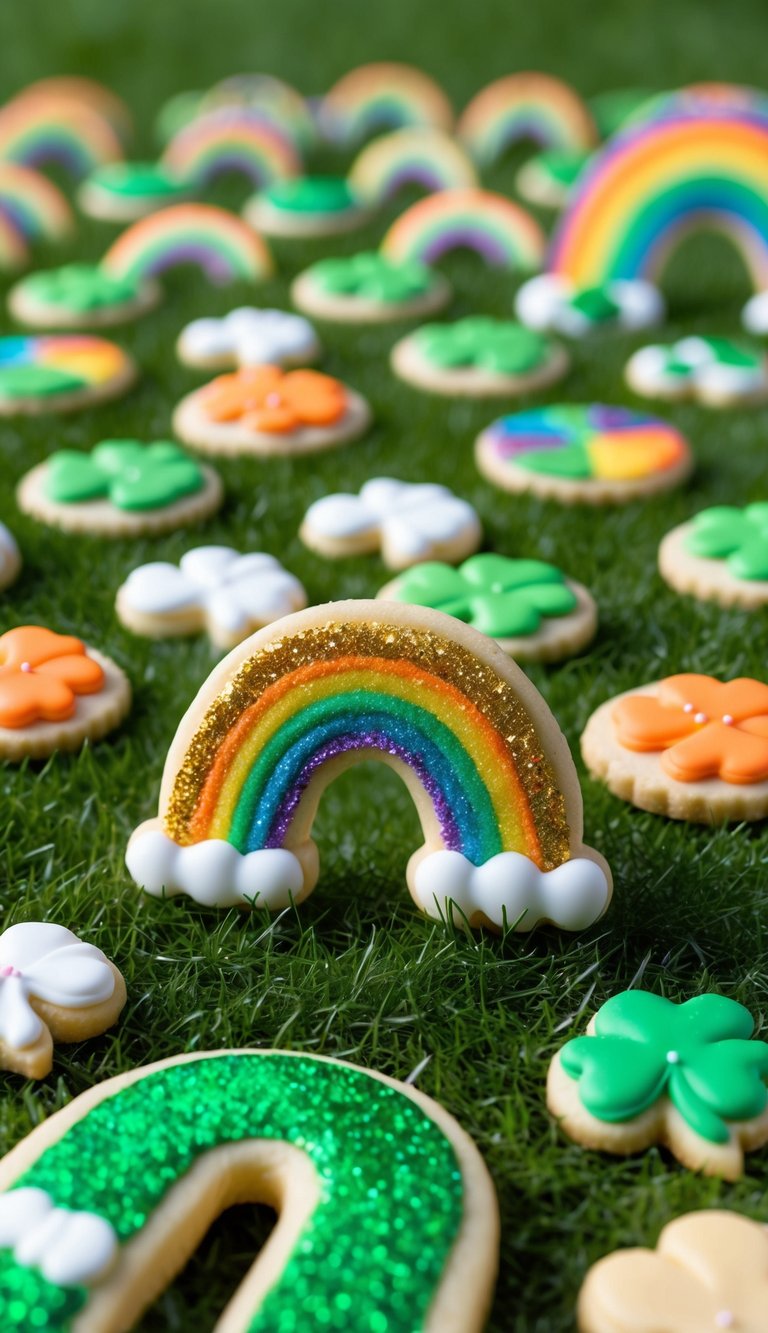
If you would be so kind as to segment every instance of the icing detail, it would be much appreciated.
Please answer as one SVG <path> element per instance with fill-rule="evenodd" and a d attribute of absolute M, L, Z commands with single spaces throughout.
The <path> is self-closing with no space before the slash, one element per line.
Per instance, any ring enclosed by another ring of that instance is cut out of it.
<path fill-rule="evenodd" d="M 105 956 L 98 948 L 80 940 L 70 931 L 54 924 L 31 922 L 16 924 L 0 934 L 0 1040 L 8 1047 L 18 1050 L 33 1044 L 43 1032 L 43 1024 L 29 1001 L 33 997 L 61 1008 L 79 1009 L 106 1000 L 115 992 L 114 976 Z"/>
<path fill-rule="evenodd" d="M 410 484 L 389 478 L 374 478 L 365 483 L 358 495 L 341 493 L 323 497 L 308 508 L 304 522 L 318 535 L 334 539 L 359 539 L 376 537 L 383 548 L 399 560 L 419 561 L 428 558 L 436 545 L 458 541 L 475 532 L 479 535 L 479 520 L 472 506 L 445 487 L 431 483 Z"/>
<path fill-rule="evenodd" d="M 398 62 L 383 61 L 366 64 L 348 72 L 333 86 L 322 100 L 319 111 L 319 124 L 325 137 L 338 145 L 349 146 L 376 132 L 401 127 L 428 127 L 450 132 L 453 124 L 453 112 L 447 96 L 436 82 L 420 69 Z"/>
<path fill-rule="evenodd" d="M 229 105 L 206 111 L 178 130 L 167 145 L 163 159 L 164 165 L 179 179 L 198 190 L 204 189 L 223 173 L 235 172 L 247 178 L 253 185 L 264 186 L 276 180 L 297 176 L 301 168 L 301 160 L 290 132 L 277 121 L 252 108 Z"/>
<path fill-rule="evenodd" d="M 117 162 L 108 164 L 91 173 L 87 179 L 86 186 L 94 188 L 117 199 L 126 199 L 135 202 L 144 199 L 169 203 L 187 192 L 187 185 L 160 163 L 144 162 Z"/>
<path fill-rule="evenodd" d="M 470 367 L 501 375 L 521 376 L 536 370 L 548 361 L 551 351 L 550 343 L 540 335 L 513 322 L 474 316 L 449 324 L 434 323 L 422 326 L 414 336 L 419 351 L 427 361 L 446 369 Z"/>
<path fill-rule="evenodd" d="M 696 515 L 684 542 L 685 550 L 695 556 L 725 561 L 731 574 L 741 580 L 768 580 L 768 502 L 757 502 L 742 509 L 728 506 L 718 506 L 707 509 Z"/>
<path fill-rule="evenodd" d="M 477 173 L 465 150 L 451 137 L 434 129 L 404 128 L 379 137 L 362 150 L 351 166 L 348 179 L 354 191 L 372 205 L 380 206 L 398 194 L 405 184 L 415 185 L 429 192 L 455 188 L 470 188 L 478 185 Z"/>
<path fill-rule="evenodd" d="M 712 677 L 688 673 L 670 677 L 662 681 L 655 696 L 638 694 L 624 697 L 615 704 L 612 715 L 617 741 L 628 749 L 641 752 L 661 752 L 660 765 L 669 776 L 680 782 L 698 782 L 715 777 L 734 785 L 747 785 L 768 780 L 768 685 L 749 678 L 740 678 L 723 684 Z"/>
<path fill-rule="evenodd" d="M 359 206 L 359 201 L 352 187 L 343 177 L 327 176 L 305 176 L 293 179 L 276 181 L 266 188 L 261 196 L 274 208 L 290 213 L 311 214 L 339 214 Z"/>
<path fill-rule="evenodd" d="M 270 275 L 273 267 L 271 255 L 263 239 L 241 219 L 221 208 L 197 203 L 182 203 L 169 206 L 140 219 L 125 230 L 103 257 L 102 266 L 112 276 L 140 281 L 191 260 L 199 265 L 211 282 L 221 284 L 239 280 L 260 280 Z"/>
<path fill-rule="evenodd" d="M 13 1261 L 20 1267 L 38 1270 L 46 1282 L 58 1287 L 90 1287 L 105 1277 L 117 1257 L 118 1239 L 112 1226 L 103 1218 L 93 1213 L 56 1207 L 51 1197 L 45 1190 L 31 1186 L 0 1193 L 0 1250 L 13 1250 Z M 21 1327 L 6 1311 L 6 1328 Z"/>
<path fill-rule="evenodd" d="M 481 554 L 471 557 L 456 569 L 438 562 L 420 564 L 400 576 L 392 594 L 397 600 L 440 610 L 470 624 L 475 628 L 495 638 L 512 638 L 533 635 L 539 630 L 543 618 L 567 615 L 575 609 L 577 601 L 560 570 L 550 564 L 534 560 L 515 560 L 492 554 Z"/>
<path fill-rule="evenodd" d="M 428 916 L 458 925 L 480 914 L 498 928 L 511 928 L 523 932 L 531 931 L 545 921 L 563 929 L 577 931 L 585 929 L 602 916 L 610 899 L 610 889 L 604 872 L 598 864 L 585 858 L 573 858 L 548 871 L 542 871 L 527 857 L 512 851 L 499 853 L 478 867 L 458 851 L 442 850 L 420 859 L 414 875 L 415 899 Z"/>
<path fill-rule="evenodd" d="M 644 281 L 615 279 L 603 285 L 580 288 L 561 275 L 545 273 L 530 279 L 519 289 L 515 299 L 515 312 L 522 322 L 533 330 L 558 332 L 566 336 L 578 338 L 605 324 L 614 324 L 628 331 L 638 330 L 661 322 L 664 316 L 664 302 L 657 288 Z"/>
<path fill-rule="evenodd" d="M 339 381 L 319 372 L 309 370 L 283 371 L 278 366 L 263 365 L 251 367 L 218 377 L 199 393 L 200 408 L 209 420 L 216 422 L 237 423 L 245 429 L 258 433 L 288 434 L 306 427 L 332 426 L 344 416 L 347 408 L 347 395 L 344 387 Z"/>
<path fill-rule="evenodd" d="M 8 631 L 0 637 L 0 726 L 14 729 L 28 727 L 38 721 L 62 721 L 74 715 L 76 708 L 76 696 L 101 692 L 105 682 L 103 670 L 88 654 L 85 647 L 79 639 L 61 635 L 37 626 L 24 626 Z"/>
<path fill-rule="evenodd" d="M 768 388 L 768 365 L 764 354 L 727 339 L 695 336 L 686 338 L 670 345 L 655 345 L 642 348 L 631 356 L 626 368 L 632 387 L 643 393 L 674 398 L 689 396 L 699 400 L 749 398 Z"/>
<path fill-rule="evenodd" d="M 0 159 L 40 169 L 55 163 L 79 180 L 100 164 L 118 159 L 123 155 L 119 139 L 109 121 L 93 108 L 63 97 L 45 98 L 18 96 L 3 106 L 0 118 Z"/>
<path fill-rule="evenodd" d="M 302 316 L 278 310 L 244 307 L 232 311 L 223 318 L 204 318 L 196 320 L 186 326 L 180 337 L 181 354 L 200 359 L 230 358 L 235 365 L 281 364 L 287 361 L 300 361 L 312 359 L 316 355 L 318 347 L 317 337 L 311 323 Z"/>
<path fill-rule="evenodd" d="M 80 334 L 20 336 L 0 337 L 0 396 L 11 398 L 28 398 L 76 391 L 101 385 L 124 372 L 129 363 L 125 353 L 115 344 L 95 336 Z"/>
<path fill-rule="evenodd" d="M 580 1100 L 590 1114 L 607 1123 L 627 1123 L 667 1096 L 689 1127 L 700 1136 L 713 1143 L 728 1143 L 730 1122 L 741 1122 L 761 1115 L 768 1104 L 768 1043 L 751 1039 L 755 1022 L 745 1006 L 717 994 L 700 995 L 679 1005 L 651 992 L 636 990 L 615 995 L 595 1014 L 594 1034 L 570 1040 L 559 1053 L 562 1066 L 567 1075 L 577 1081 Z M 677 1058 L 669 1060 L 670 1047 Z"/>
<path fill-rule="evenodd" d="M 119 509 L 126 511 L 144 511 L 169 505 L 202 489 L 204 478 L 200 466 L 172 442 L 160 442 L 144 445 L 136 441 L 104 441 L 87 454 L 70 450 L 57 451 L 49 457 L 44 489 L 49 499 L 60 504 L 79 503 L 106 498 Z"/>
<path fill-rule="evenodd" d="M 768 291 L 761 290 L 748 300 L 742 311 L 742 322 L 746 330 L 752 334 L 762 336 L 768 333 Z"/>
<path fill-rule="evenodd" d="M 223 839 L 212 838 L 189 846 L 180 846 L 158 828 L 140 832 L 131 840 L 126 853 L 126 865 L 134 881 L 147 892 L 157 897 L 184 895 L 203 905 L 225 908 L 245 904 L 274 911 L 287 907 L 300 894 L 303 884 L 302 864 L 291 851 L 283 848 L 263 848 L 243 854 L 231 843 Z"/>
<path fill-rule="evenodd" d="M 0 163 L 0 211 L 14 228 L 18 228 L 22 235 L 31 240 L 44 239 L 58 241 L 72 234 L 73 228 L 73 216 L 64 194 L 43 175 L 32 168 L 6 161 Z"/>
<path fill-rule="evenodd" d="M 137 285 L 129 280 L 113 278 L 96 265 L 72 264 L 56 269 L 44 271 L 30 275 L 18 285 L 17 291 L 37 304 L 81 312 L 95 311 L 136 300 L 139 294 Z"/>
<path fill-rule="evenodd" d="M 485 165 L 493 164 L 512 144 L 525 141 L 561 149 L 587 149 L 596 142 L 596 130 L 589 110 L 577 92 L 566 83 L 548 74 L 536 72 L 519 72 L 493 81 L 475 95 L 465 109 L 459 121 L 458 134 L 477 160 Z"/>
<path fill-rule="evenodd" d="M 386 233 L 381 246 L 382 254 L 395 261 L 417 260 L 425 264 L 434 264 L 446 253 L 459 248 L 469 248 L 479 254 L 491 266 L 513 269 L 534 270 L 540 266 L 545 248 L 544 234 L 535 219 L 519 205 L 503 196 L 479 188 L 444 190 L 420 200 L 402 213 Z"/>
<path fill-rule="evenodd" d="M 434 280 L 428 267 L 416 260 L 394 261 L 381 254 L 365 252 L 346 257 L 318 261 L 307 271 L 320 288 L 332 295 L 391 304 L 413 300 L 429 292 L 433 285 Z"/>

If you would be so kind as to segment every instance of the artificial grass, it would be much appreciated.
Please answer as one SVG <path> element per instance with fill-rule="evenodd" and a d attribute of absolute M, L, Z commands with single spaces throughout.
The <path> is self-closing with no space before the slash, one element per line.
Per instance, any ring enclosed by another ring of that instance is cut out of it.
<path fill-rule="evenodd" d="M 642 504 L 596 512 L 503 495 L 480 478 L 471 459 L 473 437 L 502 407 L 432 399 L 392 379 L 387 350 L 405 328 L 324 328 L 325 366 L 371 398 L 377 422 L 365 441 L 300 462 L 221 461 L 227 506 L 205 527 L 153 540 L 110 543 L 55 533 L 18 514 L 12 494 L 18 477 L 55 447 L 88 447 L 108 437 L 161 438 L 169 434 L 171 408 L 200 378 L 177 364 L 172 346 L 184 322 L 248 302 L 285 304 L 290 277 L 314 257 L 376 245 L 387 218 L 340 242 L 276 245 L 280 276 L 262 288 L 211 289 L 195 272 L 169 276 L 165 305 L 143 321 L 115 332 L 144 368 L 140 385 L 122 401 L 77 416 L 0 422 L 0 514 L 20 537 L 24 575 L 3 600 L 3 628 L 33 620 L 79 635 L 116 657 L 134 682 L 134 710 L 118 734 L 79 754 L 1 772 L 2 923 L 45 917 L 69 926 L 107 951 L 127 976 L 129 1003 L 118 1026 L 103 1038 L 56 1051 L 52 1076 L 37 1085 L 0 1075 L 0 1146 L 4 1150 L 46 1116 L 98 1080 L 180 1051 L 269 1044 L 343 1057 L 403 1079 L 416 1070 L 418 1086 L 444 1103 L 477 1141 L 496 1183 L 503 1219 L 501 1273 L 490 1328 L 495 1333 L 562 1333 L 573 1328 L 575 1297 L 589 1263 L 619 1245 L 654 1243 L 662 1224 L 686 1210 L 719 1204 L 768 1222 L 768 1153 L 752 1154 L 743 1181 L 730 1186 L 696 1177 L 656 1150 L 625 1161 L 583 1151 L 560 1136 L 545 1111 L 544 1084 L 549 1059 L 610 993 L 640 983 L 678 1000 L 711 988 L 744 1001 L 763 1024 L 767 1000 L 764 931 L 768 842 L 763 826 L 713 830 L 682 826 L 635 811 L 584 778 L 586 836 L 612 863 L 616 889 L 609 915 L 588 933 L 465 937 L 419 918 L 404 887 L 404 866 L 420 835 L 405 789 L 383 766 L 359 768 L 329 789 L 318 820 L 323 880 L 306 905 L 277 917 L 201 910 L 184 899 L 165 904 L 139 896 L 122 865 L 127 834 L 154 808 L 165 753 L 181 714 L 216 659 L 204 639 L 150 643 L 125 633 L 113 616 L 114 593 L 130 568 L 151 558 L 173 558 L 202 541 L 272 551 L 305 582 L 311 601 L 374 594 L 388 576 L 376 558 L 329 562 L 307 553 L 295 535 L 307 504 L 327 491 L 356 488 L 372 474 L 444 481 L 477 504 L 491 550 L 553 560 L 593 590 L 600 606 L 601 630 L 591 651 L 560 667 L 530 669 L 575 749 L 586 717 L 608 694 L 677 670 L 766 676 L 766 615 L 726 611 L 674 595 L 655 573 L 655 551 L 663 533 L 706 504 L 765 499 L 767 409 L 716 413 L 688 405 L 665 410 L 692 440 L 699 466 L 687 488 Z M 101 0 L 25 0 L 0 14 L 5 90 L 47 73 L 80 71 L 102 79 L 128 98 L 139 121 L 138 157 L 152 154 L 152 116 L 165 96 L 243 69 L 269 69 L 314 94 L 362 59 L 407 58 L 435 73 L 460 107 L 487 80 L 515 68 L 550 68 L 589 93 L 624 84 L 665 87 L 704 77 L 761 83 L 764 62 L 757 0 L 706 17 L 690 0 L 589 5 L 390 1 L 374 11 L 351 0 L 285 0 L 277 7 L 245 0 L 143 0 L 105 5 Z M 144 1330 L 208 1329 L 270 1225 L 267 1213 L 238 1208 L 216 1223 L 195 1261 L 139 1324 Z M 735 333 L 748 286 L 737 262 L 722 243 L 690 241 L 668 272 L 669 339 L 690 331 Z M 636 403 L 622 381 L 624 361 L 646 339 L 606 332 L 575 346 L 569 379 L 535 401 Z M 510 312 L 515 280 L 460 255 L 444 265 L 457 290 L 449 315 Z M 83 222 L 70 255 L 97 258 L 116 230 Z M 510 159 L 487 177 L 490 185 L 510 189 L 516 164 Z M 232 204 L 243 198 L 236 186 L 219 195 Z"/>

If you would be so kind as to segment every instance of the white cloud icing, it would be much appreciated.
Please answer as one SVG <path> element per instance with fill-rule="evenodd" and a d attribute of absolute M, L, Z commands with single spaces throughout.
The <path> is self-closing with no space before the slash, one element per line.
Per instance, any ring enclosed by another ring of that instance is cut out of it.
<path fill-rule="evenodd" d="M 43 1030 L 43 1024 L 29 1002 L 32 996 L 61 1008 L 79 1009 L 107 1000 L 114 992 L 114 975 L 104 954 L 96 947 L 82 941 L 66 928 L 50 923 L 27 922 L 14 925 L 0 935 L 0 1038 L 12 1049 L 23 1049 L 36 1041 Z"/>
<path fill-rule="evenodd" d="M 428 557 L 436 546 L 481 537 L 479 520 L 472 506 L 442 485 L 404 483 L 392 478 L 374 478 L 365 483 L 358 494 L 340 493 L 329 495 L 317 501 L 306 511 L 305 522 L 318 536 L 344 540 L 377 537 L 384 553 L 398 562 L 417 561 Z"/>
<path fill-rule="evenodd" d="M 414 898 L 427 914 L 436 919 L 451 919 L 459 925 L 464 917 L 469 921 L 477 913 L 482 913 L 497 927 L 516 924 L 517 931 L 528 932 L 544 921 L 571 931 L 583 930 L 598 919 L 605 910 L 610 899 L 610 888 L 604 872 L 598 864 L 586 858 L 574 858 L 547 872 L 543 872 L 527 857 L 515 852 L 502 852 L 480 866 L 475 866 L 458 851 L 441 850 L 426 856 L 417 865 L 414 878 Z"/>
<path fill-rule="evenodd" d="M 47 1191 L 33 1187 L 20 1187 L 0 1194 L 0 1248 L 13 1250 L 14 1259 L 21 1266 L 38 1269 L 46 1280 L 57 1286 L 88 1286 L 98 1282 L 113 1265 L 118 1251 L 118 1239 L 110 1223 L 97 1215 L 88 1212 L 57 1208 Z"/>
<path fill-rule="evenodd" d="M 544 273 L 533 278 L 522 285 L 516 295 L 515 310 L 519 319 L 530 328 L 540 331 L 551 331 L 575 338 L 583 336 L 598 326 L 570 303 L 578 291 L 570 281 L 560 275 Z M 617 280 L 606 284 L 606 292 L 620 309 L 615 324 L 625 330 L 638 330 L 659 323 L 664 317 L 664 302 L 660 292 L 654 285 L 644 281 Z"/>
<path fill-rule="evenodd" d="M 186 895 L 206 906 L 227 907 L 251 903 L 274 911 L 287 907 L 303 887 L 304 878 L 301 863 L 293 853 L 284 849 L 264 849 L 244 854 L 224 839 L 210 839 L 182 848 L 159 829 L 138 830 L 130 842 L 126 854 L 126 865 L 134 881 L 147 892 L 156 897 Z"/>

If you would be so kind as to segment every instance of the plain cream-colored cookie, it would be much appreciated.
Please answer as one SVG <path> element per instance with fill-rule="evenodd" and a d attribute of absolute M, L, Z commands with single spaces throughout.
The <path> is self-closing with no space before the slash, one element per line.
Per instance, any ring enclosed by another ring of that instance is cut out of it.
<path fill-rule="evenodd" d="M 199 490 L 161 507 L 133 510 L 121 509 L 106 498 L 67 503 L 52 501 L 47 492 L 48 462 L 42 462 L 24 476 L 17 489 L 17 502 L 21 510 L 49 526 L 73 533 L 119 538 L 159 534 L 201 523 L 220 508 L 224 495 L 222 482 L 213 468 L 202 464 L 203 484 Z"/>
<path fill-rule="evenodd" d="M 663 538 L 658 550 L 658 563 L 660 572 L 667 584 L 680 593 L 689 594 L 703 601 L 714 601 L 725 607 L 739 606 L 749 610 L 757 610 L 768 604 L 768 580 L 739 578 L 731 572 L 725 559 L 709 558 L 692 554 L 687 548 L 687 543 L 695 528 L 695 522 L 689 521 L 673 529 Z"/>
<path fill-rule="evenodd" d="M 396 343 L 391 352 L 391 366 L 396 375 L 406 382 L 429 392 L 451 397 L 517 397 L 555 383 L 566 374 L 571 362 L 565 347 L 551 343 L 546 358 L 538 368 L 519 374 L 505 374 L 486 369 L 480 366 L 439 366 L 423 353 L 418 330 Z"/>
<path fill-rule="evenodd" d="M 431 286 L 428 291 L 406 300 L 376 300 L 368 296 L 329 292 L 318 281 L 311 268 L 297 276 L 291 287 L 291 300 L 298 309 L 313 317 L 331 322 L 354 324 L 376 324 L 421 317 L 439 311 L 448 303 L 452 295 L 451 286 L 441 273 L 433 270 Z"/>

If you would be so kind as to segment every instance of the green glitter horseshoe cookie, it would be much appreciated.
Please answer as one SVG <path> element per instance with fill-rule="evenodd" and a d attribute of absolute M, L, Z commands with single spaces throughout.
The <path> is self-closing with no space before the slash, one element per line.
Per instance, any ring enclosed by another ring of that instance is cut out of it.
<path fill-rule="evenodd" d="M 37 1129 L 0 1163 L 0 1324 L 6 1333 L 28 1333 L 32 1311 L 37 1329 L 110 1333 L 130 1327 L 187 1261 L 215 1217 L 236 1202 L 263 1202 L 278 1209 L 276 1228 L 216 1325 L 220 1333 L 290 1333 L 321 1327 L 329 1333 L 477 1333 L 484 1325 L 495 1280 L 499 1223 L 494 1189 L 475 1144 L 444 1109 L 411 1087 L 352 1065 L 314 1056 L 246 1050 L 182 1056 L 132 1071 L 87 1091 Z"/>

